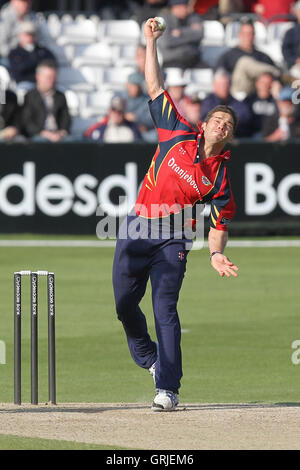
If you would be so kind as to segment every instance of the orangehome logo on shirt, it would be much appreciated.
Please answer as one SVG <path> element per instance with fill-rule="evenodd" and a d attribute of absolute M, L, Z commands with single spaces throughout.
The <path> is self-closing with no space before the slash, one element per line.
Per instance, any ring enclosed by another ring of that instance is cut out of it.
<path fill-rule="evenodd" d="M 168 166 L 171 167 L 174 172 L 177 173 L 181 180 L 182 178 L 195 189 L 200 196 L 201 196 L 200 190 L 199 189 L 196 183 L 193 179 L 193 176 L 189 174 L 188 174 L 187 170 L 182 169 L 178 164 L 177 166 L 175 159 L 172 157 L 168 162 Z"/>

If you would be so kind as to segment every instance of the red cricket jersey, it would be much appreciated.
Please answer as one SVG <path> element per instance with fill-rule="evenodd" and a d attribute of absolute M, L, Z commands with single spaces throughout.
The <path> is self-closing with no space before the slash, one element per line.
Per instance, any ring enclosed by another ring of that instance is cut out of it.
<path fill-rule="evenodd" d="M 196 132 L 192 126 L 179 114 L 169 94 L 165 91 L 149 104 L 152 117 L 158 132 L 159 143 L 156 151 L 144 180 L 135 205 L 135 211 L 138 216 L 148 219 L 168 217 L 172 214 L 177 214 L 188 206 L 193 207 L 198 203 L 203 204 L 211 201 L 210 226 L 219 230 L 227 231 L 227 224 L 234 218 L 235 204 L 231 189 L 226 163 L 230 158 L 230 152 L 228 151 L 221 155 L 209 157 L 199 163 L 197 154 L 199 142 L 202 137 L 202 132 Z"/>

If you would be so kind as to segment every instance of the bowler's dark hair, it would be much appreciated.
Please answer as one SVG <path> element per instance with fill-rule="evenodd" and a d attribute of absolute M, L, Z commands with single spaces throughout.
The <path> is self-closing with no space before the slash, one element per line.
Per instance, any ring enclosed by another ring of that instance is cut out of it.
<path fill-rule="evenodd" d="M 235 132 L 238 122 L 238 118 L 236 113 L 231 107 L 224 105 L 219 105 L 215 107 L 210 111 L 209 112 L 206 117 L 205 122 L 208 122 L 213 115 L 217 112 L 223 112 L 231 115 L 233 119 L 233 132 Z"/>

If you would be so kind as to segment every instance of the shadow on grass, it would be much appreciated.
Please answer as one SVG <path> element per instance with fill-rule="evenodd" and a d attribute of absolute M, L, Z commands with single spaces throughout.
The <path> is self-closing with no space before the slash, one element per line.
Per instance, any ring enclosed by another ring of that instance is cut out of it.
<path fill-rule="evenodd" d="M 7 407 L 1 408 L 0 406 L 0 413 L 54 413 L 88 413 L 86 414 L 100 413 L 110 411 L 135 410 L 143 409 L 147 410 L 151 407 L 149 405 L 135 404 L 124 404 L 108 406 L 103 405 L 99 406 L 95 405 L 87 406 L 80 406 L 76 407 L 60 405 L 48 405 L 46 404 L 42 406 L 36 405 L 26 405 L 25 407 L 21 405 L 20 406 L 16 405 L 13 407 L 5 408 Z"/>
<path fill-rule="evenodd" d="M 184 410 L 184 411 L 207 410 L 215 410 L 213 411 L 219 410 L 223 411 L 226 410 L 249 409 L 264 409 L 269 408 L 292 407 L 300 407 L 300 402 L 293 402 L 271 403 L 260 403 L 255 402 L 251 403 L 225 403 L 217 404 L 213 403 L 209 404 L 194 404 L 182 405 Z"/>

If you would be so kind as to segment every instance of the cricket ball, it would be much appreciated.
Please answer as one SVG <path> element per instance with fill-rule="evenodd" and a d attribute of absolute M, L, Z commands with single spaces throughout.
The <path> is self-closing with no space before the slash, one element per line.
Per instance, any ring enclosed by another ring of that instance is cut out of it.
<path fill-rule="evenodd" d="M 154 18 L 157 24 L 157 26 L 158 30 L 163 31 L 166 29 L 166 23 L 163 17 L 156 17 Z"/>

